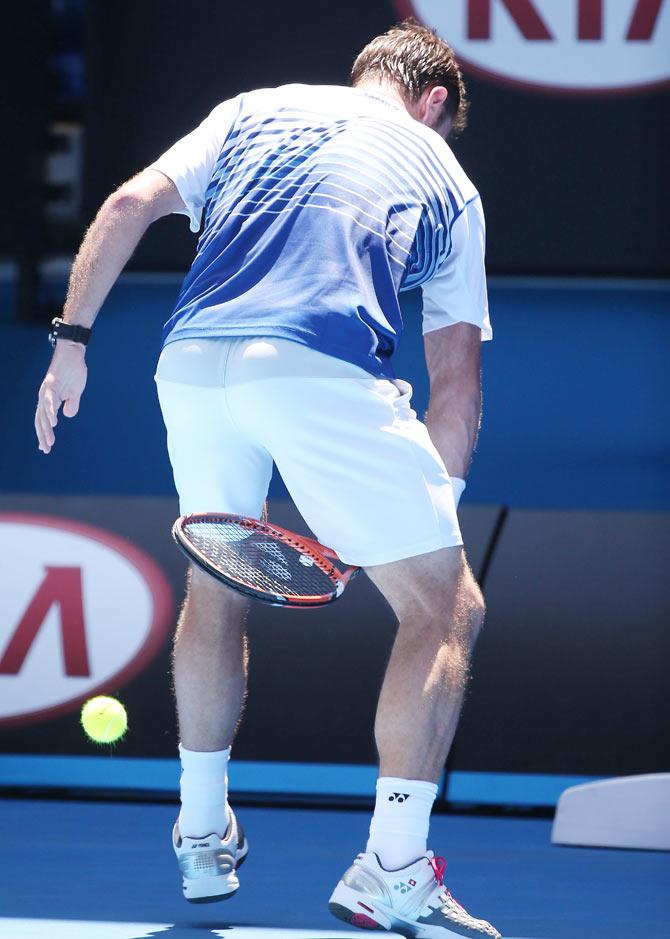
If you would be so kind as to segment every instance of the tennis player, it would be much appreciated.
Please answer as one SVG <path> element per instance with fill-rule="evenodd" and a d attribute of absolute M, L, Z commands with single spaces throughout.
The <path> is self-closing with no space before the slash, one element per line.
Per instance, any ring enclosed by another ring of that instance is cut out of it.
<path fill-rule="evenodd" d="M 458 905 L 443 884 L 445 862 L 427 849 L 429 816 L 460 712 L 472 648 L 484 616 L 483 599 L 465 557 L 456 513 L 480 424 L 480 345 L 491 336 L 484 273 L 484 220 L 479 196 L 445 140 L 465 124 L 466 98 L 461 73 L 449 46 L 429 30 L 409 21 L 370 41 L 353 63 L 352 87 L 293 85 L 244 93 L 219 105 L 199 126 L 107 199 L 87 234 L 73 266 L 63 318 L 53 326 L 54 356 L 39 394 L 35 425 L 41 450 L 51 451 L 58 411 L 74 417 L 86 382 L 85 344 L 99 308 L 149 224 L 168 213 L 182 213 L 200 235 L 197 252 L 166 328 L 156 379 L 182 515 L 206 510 L 261 517 L 274 460 L 301 514 L 321 542 L 333 547 L 345 562 L 361 566 L 390 603 L 398 619 L 397 635 L 380 695 L 375 727 L 380 769 L 368 843 L 335 887 L 329 906 L 334 915 L 358 927 L 376 927 L 424 937 L 498 937 L 499 932 Z M 227 765 L 245 694 L 247 658 L 244 624 L 247 600 L 193 569 L 174 644 L 174 679 L 181 743 L 181 811 L 173 833 L 186 899 L 197 902 L 228 897 L 239 887 L 236 869 L 247 854 L 247 841 L 227 801 Z M 422 286 L 423 326 L 431 398 L 425 425 L 411 407 L 412 386 L 394 375 L 392 360 L 403 330 L 398 294 Z"/>

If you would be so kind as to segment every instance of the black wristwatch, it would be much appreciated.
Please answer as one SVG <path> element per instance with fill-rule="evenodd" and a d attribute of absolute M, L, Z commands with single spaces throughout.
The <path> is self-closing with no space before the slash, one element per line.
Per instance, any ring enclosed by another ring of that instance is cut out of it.
<path fill-rule="evenodd" d="M 65 339 L 79 343 L 85 346 L 88 344 L 92 331 L 92 329 L 78 325 L 66 324 L 59 316 L 52 320 L 49 336 L 49 342 L 54 348 L 58 339 Z"/>

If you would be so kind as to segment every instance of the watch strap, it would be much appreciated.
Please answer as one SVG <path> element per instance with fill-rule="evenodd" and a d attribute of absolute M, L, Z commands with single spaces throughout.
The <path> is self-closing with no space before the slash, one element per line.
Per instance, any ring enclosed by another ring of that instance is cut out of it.
<path fill-rule="evenodd" d="M 58 339 L 64 339 L 76 342 L 85 346 L 88 344 L 92 331 L 91 329 L 80 325 L 65 323 L 59 316 L 52 320 L 49 339 L 53 347 Z"/>

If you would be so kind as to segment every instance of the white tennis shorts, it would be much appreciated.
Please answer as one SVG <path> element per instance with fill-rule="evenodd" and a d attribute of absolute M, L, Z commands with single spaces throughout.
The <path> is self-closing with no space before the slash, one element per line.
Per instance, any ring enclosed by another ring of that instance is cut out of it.
<path fill-rule="evenodd" d="M 158 363 L 156 380 L 181 513 L 222 512 L 260 518 L 275 462 L 299 512 L 319 541 L 335 550 L 345 563 L 371 567 L 462 543 L 450 477 L 424 426 L 410 406 L 412 387 L 407 381 L 379 379 L 357 366 L 287 339 L 247 338 L 178 340 L 165 346 Z"/>

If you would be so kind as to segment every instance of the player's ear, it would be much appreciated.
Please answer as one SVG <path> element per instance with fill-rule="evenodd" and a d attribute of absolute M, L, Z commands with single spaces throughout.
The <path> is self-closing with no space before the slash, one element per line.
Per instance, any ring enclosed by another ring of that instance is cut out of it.
<path fill-rule="evenodd" d="M 443 86 L 433 86 L 429 92 L 429 99 L 431 106 L 441 108 L 444 104 L 448 96 L 448 89 Z"/>
<path fill-rule="evenodd" d="M 443 114 L 444 106 L 448 96 L 448 91 L 446 87 L 438 85 L 434 86 L 427 90 L 426 101 L 426 117 L 430 119 L 431 125 Z"/>

